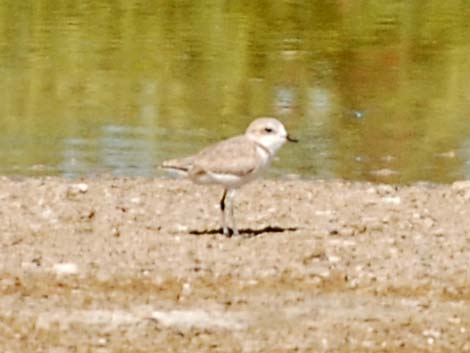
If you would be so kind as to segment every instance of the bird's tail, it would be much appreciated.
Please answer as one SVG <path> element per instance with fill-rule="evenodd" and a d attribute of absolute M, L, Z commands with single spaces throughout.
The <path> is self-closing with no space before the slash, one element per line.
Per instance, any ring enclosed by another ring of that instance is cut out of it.
<path fill-rule="evenodd" d="M 185 176 L 187 175 L 191 166 L 191 164 L 189 158 L 185 158 L 181 159 L 176 159 L 172 160 L 164 161 L 160 167 L 165 170 L 178 175 Z"/>

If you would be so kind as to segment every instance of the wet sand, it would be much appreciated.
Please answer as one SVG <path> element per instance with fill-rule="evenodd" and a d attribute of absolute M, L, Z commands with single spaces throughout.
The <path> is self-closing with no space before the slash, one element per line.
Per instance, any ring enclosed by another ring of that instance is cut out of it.
<path fill-rule="evenodd" d="M 220 188 L 193 186 L 187 181 L 101 177 L 70 181 L 60 178 L 0 179 L 0 346 L 3 352 L 386 352 L 470 352 L 470 182 L 458 182 L 451 185 L 430 185 L 396 186 L 339 181 L 267 180 L 255 182 L 243 188 L 237 196 L 236 216 L 243 236 L 228 238 L 218 234 Z"/>

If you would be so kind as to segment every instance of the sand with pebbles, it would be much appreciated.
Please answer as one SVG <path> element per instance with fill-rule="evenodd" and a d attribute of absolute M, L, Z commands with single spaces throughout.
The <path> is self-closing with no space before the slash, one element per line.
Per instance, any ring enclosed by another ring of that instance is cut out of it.
<path fill-rule="evenodd" d="M 0 346 L 3 352 L 335 352 L 470 352 L 470 182 L 462 182 L 446 185 L 394 186 L 340 181 L 270 180 L 254 182 L 242 189 L 238 196 L 236 217 L 243 236 L 227 238 L 217 233 L 220 226 L 218 207 L 221 190 L 216 187 L 195 187 L 184 181 L 153 179 L 100 178 L 70 181 L 60 178 L 0 179 Z"/>

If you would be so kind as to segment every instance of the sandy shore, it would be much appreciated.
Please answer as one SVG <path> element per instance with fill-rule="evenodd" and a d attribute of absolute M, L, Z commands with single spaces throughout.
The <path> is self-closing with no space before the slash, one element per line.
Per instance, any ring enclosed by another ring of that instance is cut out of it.
<path fill-rule="evenodd" d="M 439 185 L 394 186 L 336 181 L 259 181 L 243 188 L 237 198 L 237 219 L 244 236 L 227 238 L 216 232 L 220 228 L 218 206 L 221 190 L 216 187 L 194 187 L 186 181 L 102 178 L 71 181 L 58 178 L 12 180 L 3 177 L 0 181 L 0 346 L 3 352 L 339 352 L 470 352 L 470 182 Z"/>

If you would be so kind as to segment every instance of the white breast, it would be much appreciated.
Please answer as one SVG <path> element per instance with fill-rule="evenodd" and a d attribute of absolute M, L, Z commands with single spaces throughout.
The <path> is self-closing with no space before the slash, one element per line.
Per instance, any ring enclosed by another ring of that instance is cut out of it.
<path fill-rule="evenodd" d="M 256 146 L 256 150 L 258 154 L 260 157 L 260 169 L 264 169 L 268 167 L 272 159 L 272 154 L 267 151 L 266 149 L 259 146 Z"/>

